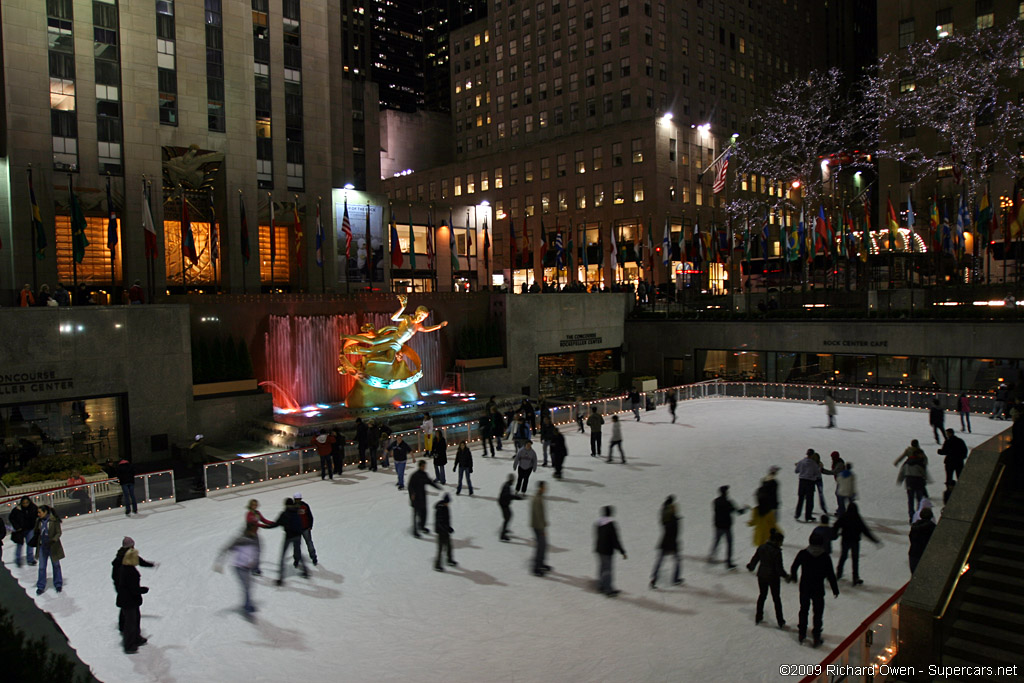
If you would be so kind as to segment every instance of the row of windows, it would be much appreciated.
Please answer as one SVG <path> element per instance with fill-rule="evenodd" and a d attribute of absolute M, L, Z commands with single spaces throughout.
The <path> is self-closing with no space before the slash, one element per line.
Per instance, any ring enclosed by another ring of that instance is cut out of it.
<path fill-rule="evenodd" d="M 207 102 L 208 130 L 216 132 L 225 132 L 226 128 L 223 41 L 222 14 L 222 0 L 205 0 L 205 34 L 207 53 Z"/>
<path fill-rule="evenodd" d="M 156 20 L 158 71 L 158 110 L 161 124 L 173 126 L 178 125 L 178 109 L 177 94 L 175 9 L 174 0 L 156 0 Z"/>
<path fill-rule="evenodd" d="M 76 76 L 73 39 L 73 8 L 71 0 L 47 0 L 48 61 L 49 65 L 52 149 L 54 169 L 59 170 L 75 170 L 78 165 Z"/>
<path fill-rule="evenodd" d="M 993 28 L 995 16 L 993 5 L 993 0 L 975 0 L 975 17 L 974 28 L 978 30 Z M 934 24 L 937 40 L 953 35 L 954 25 L 951 6 L 936 11 Z M 916 41 L 916 26 L 914 16 L 898 22 L 898 44 L 900 48 L 908 47 Z M 1024 21 L 1024 2 L 1018 2 L 1015 19 Z"/>

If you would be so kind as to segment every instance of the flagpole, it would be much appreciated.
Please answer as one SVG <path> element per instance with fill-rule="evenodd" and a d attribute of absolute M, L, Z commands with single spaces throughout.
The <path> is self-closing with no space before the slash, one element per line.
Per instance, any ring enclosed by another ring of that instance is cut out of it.
<path fill-rule="evenodd" d="M 215 229 L 216 215 L 215 211 L 213 189 L 208 190 L 208 199 L 210 206 L 210 221 L 208 233 L 208 237 L 210 244 L 211 261 L 213 266 L 214 279 L 213 277 L 213 286 L 215 293 L 219 291 L 218 268 L 218 259 L 220 251 L 219 246 L 214 244 L 218 236 Z"/>
<path fill-rule="evenodd" d="M 115 302 L 116 286 L 115 267 L 114 246 L 110 242 L 110 238 L 109 233 L 110 229 L 109 224 L 112 218 L 113 212 L 111 189 L 111 179 L 109 171 L 106 174 L 106 185 L 108 217 L 108 233 L 107 237 L 111 280 L 111 292 L 109 302 L 112 306 Z"/>
<path fill-rule="evenodd" d="M 366 249 L 366 263 L 367 269 L 368 291 L 372 292 L 373 286 L 373 254 L 371 236 L 370 213 L 370 205 L 367 201 L 366 208 L 365 233 Z"/>
<path fill-rule="evenodd" d="M 37 230 L 34 221 L 34 207 L 30 207 L 30 215 L 31 249 L 32 249 L 30 257 L 32 269 L 32 283 L 33 291 L 37 291 L 37 253 L 38 249 L 37 238 Z M 32 187 L 32 166 L 30 162 L 27 169 L 28 180 L 30 188 Z"/>
<path fill-rule="evenodd" d="M 71 221 L 72 243 L 73 258 L 72 259 L 73 285 L 72 302 L 77 294 L 77 261 L 74 257 L 74 240 L 75 222 L 73 192 L 73 176 L 69 171 L 68 175 L 69 205 L 69 210 Z M 1005 279 L 1005 258 L 1004 260 L 1004 281 Z"/>
<path fill-rule="evenodd" d="M 323 231 L 321 213 L 322 197 L 318 195 L 317 200 L 317 223 L 318 239 L 323 239 L 321 232 Z M 321 243 L 319 247 L 320 251 L 320 260 L 321 284 L 322 294 L 326 294 L 323 252 L 323 244 Z"/>
<path fill-rule="evenodd" d="M 155 291 L 155 271 L 154 254 L 151 252 L 147 254 L 147 286 L 149 290 L 149 303 L 154 303 Z M 150 217 L 152 216 L 151 205 L 151 183 L 144 173 L 142 177 L 143 183 L 144 196 L 147 206 L 143 209 L 148 209 Z M 155 231 L 155 225 L 152 225 L 153 230 Z"/>
<path fill-rule="evenodd" d="M 270 253 L 270 281 L 269 292 L 272 293 L 275 285 L 275 262 L 276 252 L 275 235 L 274 214 L 272 192 L 267 192 L 268 197 L 269 225 Z"/>
<path fill-rule="evenodd" d="M 179 217 L 180 223 L 179 236 L 183 294 L 187 296 L 187 277 L 185 263 L 185 227 L 184 222 L 186 211 L 184 190 L 180 182 L 178 186 L 181 203 L 181 212 Z"/>
<path fill-rule="evenodd" d="M 243 294 L 247 292 L 246 277 L 246 265 L 245 260 L 243 257 L 242 266 L 242 276 Z M 241 188 L 238 189 L 240 207 L 240 211 L 241 209 L 242 203 L 244 203 L 244 196 L 243 192 Z M 241 222 L 241 215 L 240 217 L 240 224 Z"/>

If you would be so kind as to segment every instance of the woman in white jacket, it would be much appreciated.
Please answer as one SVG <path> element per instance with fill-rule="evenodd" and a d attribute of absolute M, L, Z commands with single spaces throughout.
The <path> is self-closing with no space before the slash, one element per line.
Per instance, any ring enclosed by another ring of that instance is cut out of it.
<path fill-rule="evenodd" d="M 836 474 L 836 494 L 838 506 L 838 514 L 841 515 L 845 512 L 847 504 L 855 499 L 857 494 L 856 485 L 856 476 L 852 471 L 852 464 L 847 460 L 844 468 Z"/>

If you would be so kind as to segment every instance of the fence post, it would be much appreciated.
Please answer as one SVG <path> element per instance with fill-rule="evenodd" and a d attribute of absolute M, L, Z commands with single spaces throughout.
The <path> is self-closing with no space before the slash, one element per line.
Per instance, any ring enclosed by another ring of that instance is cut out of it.
<path fill-rule="evenodd" d="M 208 478 L 208 465 L 203 465 L 203 476 L 204 490 L 208 492 L 209 491 Z"/>
<path fill-rule="evenodd" d="M 149 487 L 150 479 L 150 475 L 146 474 L 148 475 L 143 475 L 144 485 L 144 494 L 146 502 L 150 502 L 150 485 Z"/>
<path fill-rule="evenodd" d="M 96 507 L 95 490 L 96 484 L 90 484 L 89 488 L 90 504 L 90 512 L 95 513 L 96 511 Z"/>
<path fill-rule="evenodd" d="M 231 487 L 233 485 L 232 480 L 232 466 L 231 462 L 227 462 L 227 487 Z"/>
<path fill-rule="evenodd" d="M 812 396 L 812 387 L 808 384 L 807 391 L 807 400 L 811 400 Z"/>
<path fill-rule="evenodd" d="M 264 474 L 263 481 L 269 481 L 269 456 L 262 456 L 262 461 L 264 465 Z M 344 461 L 344 456 L 342 460 Z M 344 448 L 344 445 L 341 446 Z"/>
<path fill-rule="evenodd" d="M 741 383 L 742 387 L 742 396 L 745 397 L 747 396 L 746 387 L 747 389 L 747 385 L 746 381 Z"/>

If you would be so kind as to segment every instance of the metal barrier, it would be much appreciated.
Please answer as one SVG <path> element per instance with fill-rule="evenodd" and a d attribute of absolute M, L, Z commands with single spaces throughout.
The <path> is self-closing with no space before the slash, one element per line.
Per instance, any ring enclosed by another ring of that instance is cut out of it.
<path fill-rule="evenodd" d="M 906 583 L 866 619 L 824 659 L 819 664 L 799 665 L 786 665 L 793 669 L 784 675 L 804 675 L 800 683 L 829 683 L 833 681 L 860 681 L 867 683 L 877 680 L 889 680 L 890 676 L 898 672 L 891 668 L 889 663 L 897 651 L 899 640 L 899 599 L 907 588 Z"/>
<path fill-rule="evenodd" d="M 892 387 L 859 387 L 817 384 L 794 384 L 709 380 L 696 383 L 659 389 L 642 394 L 642 410 L 650 402 L 655 406 L 665 405 L 669 394 L 674 393 L 678 402 L 716 398 L 734 397 L 823 402 L 827 391 L 831 391 L 837 404 L 928 409 L 934 398 L 939 397 L 948 406 L 955 405 L 958 394 Z M 319 471 L 319 458 L 314 448 L 305 447 L 207 464 L 203 466 L 203 480 L 207 492 Z M 479 419 L 442 426 L 449 444 L 454 445 L 464 440 L 473 444 L 481 439 Z M 629 411 L 626 393 L 581 402 L 584 418 L 594 406 L 601 416 Z M 552 421 L 556 426 L 575 422 L 574 404 L 550 407 Z M 417 452 L 424 450 L 424 433 L 419 429 L 395 431 Z M 994 397 L 986 395 L 969 395 L 973 408 L 979 404 L 991 406 Z M 346 447 L 353 447 L 355 442 L 347 442 Z"/>
<path fill-rule="evenodd" d="M 122 507 L 122 489 L 117 479 L 107 479 L 81 485 L 60 487 L 0 498 L 0 515 L 5 521 L 10 512 L 24 496 L 28 496 L 37 505 L 48 505 L 63 519 Z M 164 500 L 176 501 L 173 470 L 163 471 L 135 475 L 135 496 L 139 505 Z"/>

